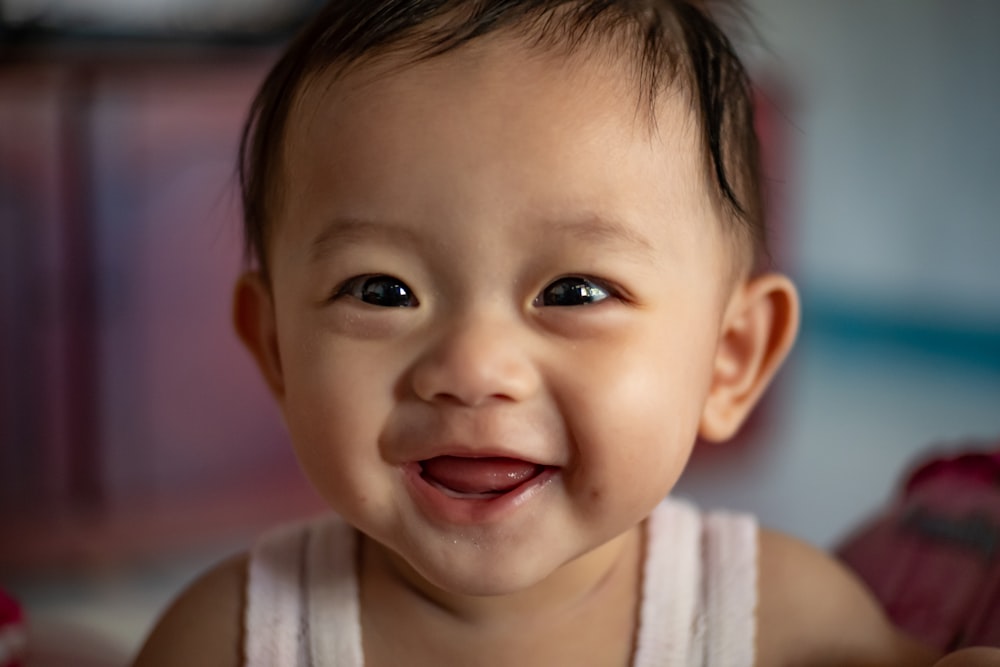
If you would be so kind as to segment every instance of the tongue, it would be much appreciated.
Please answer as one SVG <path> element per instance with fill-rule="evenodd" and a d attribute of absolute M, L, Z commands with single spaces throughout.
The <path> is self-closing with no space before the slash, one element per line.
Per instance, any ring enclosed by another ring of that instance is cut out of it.
<path fill-rule="evenodd" d="M 480 458 L 443 456 L 422 461 L 423 477 L 455 492 L 474 494 L 506 492 L 537 475 L 539 471 L 539 466 L 522 460 L 490 457 Z"/>

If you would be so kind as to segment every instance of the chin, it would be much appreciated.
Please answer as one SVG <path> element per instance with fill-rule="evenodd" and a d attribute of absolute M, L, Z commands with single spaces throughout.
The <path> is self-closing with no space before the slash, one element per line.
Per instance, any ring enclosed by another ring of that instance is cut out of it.
<path fill-rule="evenodd" d="M 458 574 L 451 572 L 438 579 L 426 578 L 434 585 L 452 595 L 475 597 L 497 597 L 516 594 L 524 591 L 539 583 L 543 578 L 535 578 L 523 576 L 497 576 L 496 572 L 485 576 L 481 573 Z"/>
<path fill-rule="evenodd" d="M 418 574 L 434 586 L 452 595 L 480 597 L 491 597 L 515 594 L 529 589 L 545 580 L 552 572 L 554 568 L 546 568 L 541 565 L 508 553 L 490 555 L 480 552 L 457 557 L 453 556 L 444 561 L 429 563 L 410 563 Z"/>

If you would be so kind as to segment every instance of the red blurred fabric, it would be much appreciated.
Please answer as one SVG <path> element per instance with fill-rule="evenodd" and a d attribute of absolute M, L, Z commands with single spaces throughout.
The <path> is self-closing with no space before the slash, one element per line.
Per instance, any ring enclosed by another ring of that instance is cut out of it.
<path fill-rule="evenodd" d="M 959 454 L 933 457 L 920 463 L 905 480 L 897 497 L 886 510 L 847 539 L 837 553 L 866 582 L 894 622 L 906 632 L 944 651 L 975 645 L 1000 646 L 1000 443 L 992 443 L 988 448 L 965 449 Z"/>

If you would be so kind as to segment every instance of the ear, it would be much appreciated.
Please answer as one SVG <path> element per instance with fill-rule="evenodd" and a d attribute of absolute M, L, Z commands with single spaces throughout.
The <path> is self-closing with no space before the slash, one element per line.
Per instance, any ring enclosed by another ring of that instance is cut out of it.
<path fill-rule="evenodd" d="M 233 313 L 233 321 L 237 334 L 256 361 L 272 393 L 280 401 L 284 393 L 281 363 L 278 345 L 276 322 L 273 299 L 270 288 L 259 272 L 247 272 L 240 277 L 234 290 Z"/>
<path fill-rule="evenodd" d="M 716 354 L 712 383 L 700 423 L 699 434 L 706 441 L 720 442 L 733 436 L 763 393 L 794 343 L 799 323 L 799 300 L 794 286 L 787 277 L 777 274 L 766 274 L 747 281 L 734 291 L 723 319 L 723 326 Z"/>

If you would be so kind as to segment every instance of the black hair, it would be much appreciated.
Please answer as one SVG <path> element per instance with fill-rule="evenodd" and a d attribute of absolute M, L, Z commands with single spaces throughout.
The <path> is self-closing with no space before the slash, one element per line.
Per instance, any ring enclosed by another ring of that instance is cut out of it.
<path fill-rule="evenodd" d="M 239 173 L 244 211 L 245 256 L 267 276 L 266 249 L 270 219 L 281 178 L 282 144 L 291 107 L 305 79 L 332 68 L 343 68 L 389 52 L 409 53 L 415 62 L 444 54 L 485 35 L 506 29 L 517 29 L 535 45 L 575 49 L 599 39 L 615 38 L 632 49 L 640 95 L 653 106 L 662 90 L 679 78 L 689 91 L 700 126 L 709 177 L 714 181 L 717 199 L 756 264 L 767 253 L 759 150 L 754 125 L 753 91 L 745 69 L 709 4 L 741 12 L 738 3 L 668 0 L 330 0 L 303 29 L 267 75 L 251 107 L 240 145 Z"/>

